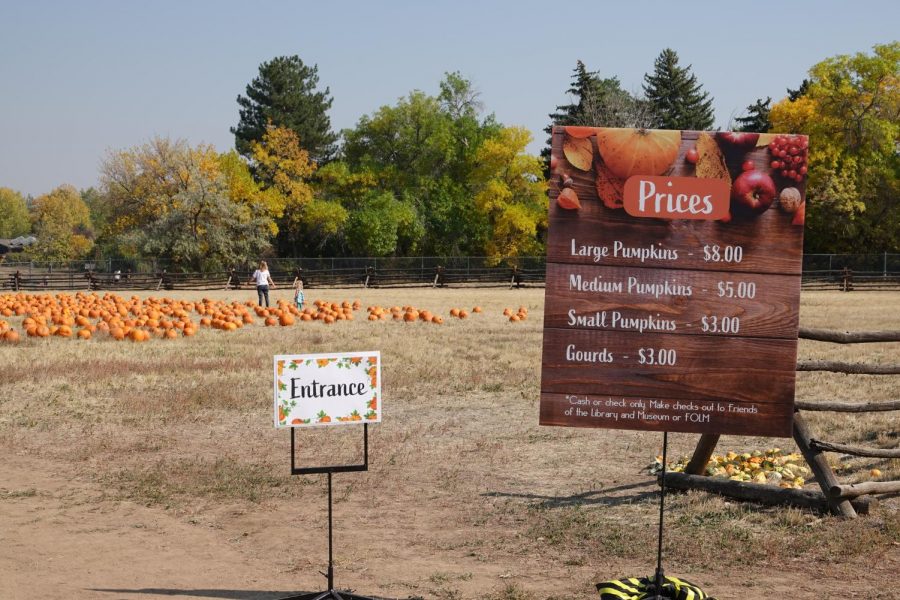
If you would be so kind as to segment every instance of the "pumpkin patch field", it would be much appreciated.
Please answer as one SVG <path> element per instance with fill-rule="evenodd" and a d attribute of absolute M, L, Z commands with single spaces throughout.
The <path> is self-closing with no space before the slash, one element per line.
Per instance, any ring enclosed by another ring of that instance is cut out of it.
<path fill-rule="evenodd" d="M 614 577 L 650 575 L 655 567 L 657 488 L 649 470 L 661 448 L 661 435 L 646 432 L 537 426 L 544 290 L 466 289 L 307 289 L 304 309 L 292 306 L 289 290 L 274 289 L 272 308 L 258 308 L 252 291 L 0 295 L 0 598 L 52 597 L 130 599 L 155 597 L 269 599 L 323 588 L 327 554 L 326 495 L 322 476 L 290 476 L 289 433 L 272 428 L 272 355 L 379 350 L 382 355 L 383 423 L 369 426 L 370 471 L 335 474 L 335 578 L 337 586 L 383 597 L 527 599 L 596 598 L 593 583 Z M 886 585 L 900 569 L 898 499 L 885 499 L 872 515 L 849 521 L 797 509 L 762 507 L 694 492 L 667 497 L 664 571 L 690 580 L 720 598 L 779 596 L 793 598 L 843 597 L 848 588 L 862 598 L 891 598 Z M 801 326 L 844 330 L 896 329 L 900 292 L 815 292 L 802 294 Z M 886 400 L 900 398 L 900 377 L 800 372 L 797 399 Z M 895 412 L 858 415 L 809 414 L 810 427 L 825 439 L 853 445 L 896 446 L 900 419 Z M 361 456 L 361 427 L 345 426 L 298 431 L 298 454 L 301 465 L 353 463 Z M 898 343 L 845 347 L 802 340 L 799 358 L 881 363 L 900 362 Z M 900 460 L 829 457 L 842 483 L 900 478 Z M 738 456 L 780 447 L 786 454 L 797 450 L 790 439 L 723 436 L 716 451 Z M 697 435 L 671 434 L 670 457 L 675 462 L 691 452 Z"/>

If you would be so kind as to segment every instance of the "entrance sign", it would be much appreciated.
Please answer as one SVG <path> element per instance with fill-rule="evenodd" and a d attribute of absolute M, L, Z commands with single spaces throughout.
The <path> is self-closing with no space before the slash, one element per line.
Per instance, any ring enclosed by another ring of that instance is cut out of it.
<path fill-rule="evenodd" d="M 540 424 L 547 425 L 790 437 L 793 414 L 806 179 L 807 136 L 572 127 L 554 127 L 552 140 L 549 220 Z"/>
<path fill-rule="evenodd" d="M 274 360 L 274 418 L 276 427 L 307 427 L 381 422 L 381 392 L 380 351 L 369 352 L 301 355 L 275 355 Z"/>

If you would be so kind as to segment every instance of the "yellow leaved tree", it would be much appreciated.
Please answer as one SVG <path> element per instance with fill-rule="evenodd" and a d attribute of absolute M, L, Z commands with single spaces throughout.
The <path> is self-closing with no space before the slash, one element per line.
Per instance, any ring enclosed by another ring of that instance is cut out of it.
<path fill-rule="evenodd" d="M 531 140 L 531 135 L 526 129 L 519 127 L 502 127 L 493 135 L 484 141 L 477 151 L 475 160 L 476 164 L 472 179 L 475 190 L 475 207 L 487 221 L 490 231 L 485 249 L 488 256 L 496 263 L 507 257 L 542 254 L 544 243 L 542 237 L 547 225 L 547 207 L 546 184 L 542 174 L 542 164 L 539 158 L 525 153 L 525 148 Z"/>
<path fill-rule="evenodd" d="M 315 196 L 310 181 L 317 169 L 317 164 L 310 160 L 308 152 L 301 147 L 299 137 L 292 129 L 273 126 L 270 122 L 261 142 L 251 141 L 251 157 L 254 176 L 264 193 L 270 194 L 268 201 L 272 203 L 277 221 L 279 236 L 278 241 L 279 251 L 299 255 L 302 249 L 323 245 L 331 238 L 340 232 L 348 216 L 346 209 L 338 202 Z"/>

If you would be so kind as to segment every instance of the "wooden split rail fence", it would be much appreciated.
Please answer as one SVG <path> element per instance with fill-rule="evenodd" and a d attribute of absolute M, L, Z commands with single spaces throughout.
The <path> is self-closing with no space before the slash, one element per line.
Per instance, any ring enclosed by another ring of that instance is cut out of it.
<path fill-rule="evenodd" d="M 855 446 L 816 439 L 802 413 L 806 411 L 828 411 L 854 414 L 900 410 L 900 400 L 855 402 L 835 401 L 795 401 L 793 437 L 813 473 L 822 491 L 796 490 L 709 477 L 702 475 L 717 445 L 719 434 L 703 434 L 684 473 L 666 472 L 666 486 L 678 489 L 700 489 L 739 499 L 769 504 L 784 504 L 830 511 L 848 518 L 868 513 L 873 502 L 871 495 L 900 493 L 900 481 L 883 481 L 841 485 L 824 456 L 825 451 L 860 457 L 900 458 L 900 448 L 876 448 Z M 799 338 L 841 344 L 900 342 L 900 331 L 844 332 L 800 328 Z M 900 364 L 885 364 L 877 365 L 831 361 L 800 361 L 797 366 L 797 371 L 822 371 L 849 374 L 900 375 Z"/>
<path fill-rule="evenodd" d="M 513 288 L 542 286 L 544 282 L 544 268 L 492 267 L 438 267 L 431 268 L 344 268 L 288 271 L 272 269 L 272 276 L 277 286 L 291 286 L 298 276 L 303 280 L 305 288 L 381 287 L 434 287 L 457 286 L 505 287 Z M 89 290 L 123 291 L 136 290 L 198 290 L 253 289 L 248 273 L 233 271 L 206 273 L 110 273 L 67 271 L 32 273 L 17 271 L 0 273 L 0 291 Z"/>

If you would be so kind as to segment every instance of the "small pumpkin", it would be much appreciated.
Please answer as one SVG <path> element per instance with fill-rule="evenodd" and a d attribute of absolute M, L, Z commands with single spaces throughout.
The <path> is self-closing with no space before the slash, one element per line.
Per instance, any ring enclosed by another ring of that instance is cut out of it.
<path fill-rule="evenodd" d="M 666 172 L 677 157 L 681 141 L 681 131 L 641 129 L 622 129 L 606 128 L 598 130 L 597 140 L 598 148 L 604 163 L 611 173 L 617 177 L 625 180 L 634 175 L 660 175 Z"/>

